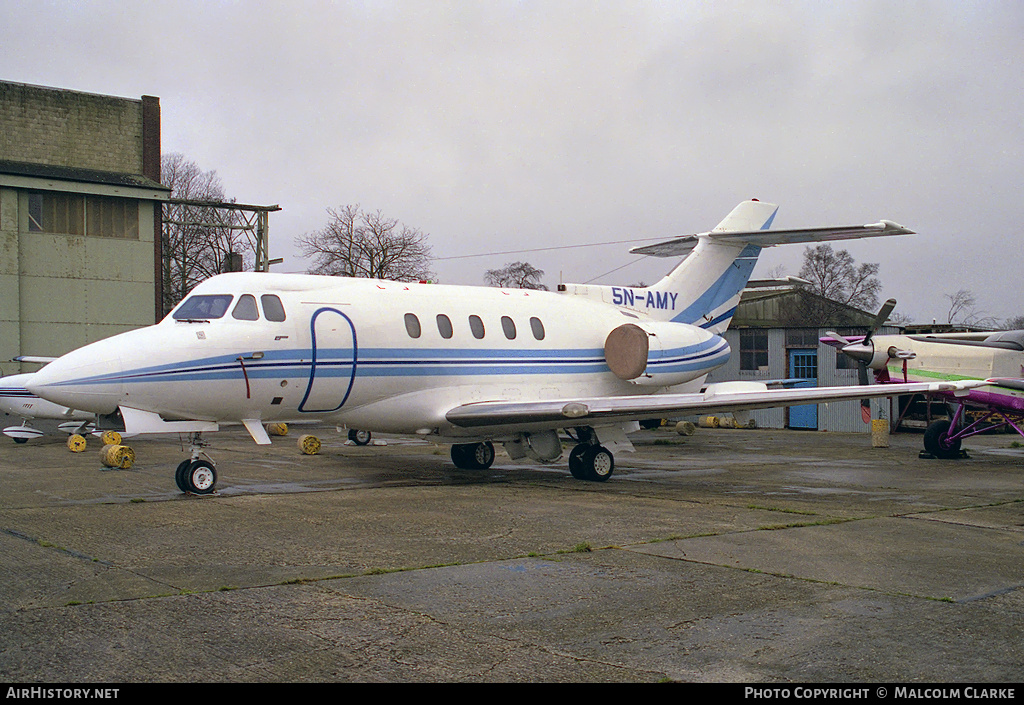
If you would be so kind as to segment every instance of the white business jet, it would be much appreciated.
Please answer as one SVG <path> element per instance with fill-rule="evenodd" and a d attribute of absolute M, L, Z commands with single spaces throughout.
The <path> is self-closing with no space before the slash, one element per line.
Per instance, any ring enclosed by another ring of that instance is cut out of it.
<path fill-rule="evenodd" d="M 159 324 L 102 340 L 67 354 L 36 373 L 29 391 L 57 403 L 106 415 L 120 411 L 127 433 L 207 432 L 229 423 L 242 423 L 258 444 L 271 443 L 263 425 L 270 422 L 322 421 L 361 430 L 407 434 L 451 442 L 451 459 L 459 468 L 484 469 L 493 463 L 497 441 L 512 458 L 551 462 L 563 455 L 558 430 L 563 429 L 576 441 L 567 461 L 576 478 L 602 482 L 612 476 L 615 452 L 633 449 L 626 433 L 638 429 L 638 418 L 740 410 L 930 390 L 933 385 L 785 389 L 771 390 L 758 383 L 718 383 L 700 391 L 706 374 L 726 362 L 731 350 L 722 337 L 762 247 L 780 244 L 911 233 L 891 222 L 846 227 L 768 231 L 778 207 L 760 201 L 741 202 L 714 230 L 632 250 L 640 254 L 686 257 L 663 279 L 649 288 L 567 285 L 558 292 L 409 283 L 379 280 L 261 273 L 224 273 L 202 283 Z M 191 457 L 180 463 L 175 480 L 184 492 L 212 493 L 217 477 L 215 467 L 194 442 Z"/>

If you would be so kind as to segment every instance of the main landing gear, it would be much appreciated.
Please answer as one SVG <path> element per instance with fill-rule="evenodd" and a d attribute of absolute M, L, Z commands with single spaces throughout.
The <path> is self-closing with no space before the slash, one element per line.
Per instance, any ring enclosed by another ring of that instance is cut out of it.
<path fill-rule="evenodd" d="M 570 471 L 574 478 L 588 481 L 603 482 L 609 479 L 613 473 L 614 467 L 614 458 L 611 452 L 602 446 L 588 443 L 577 444 L 570 452 L 568 462 Z"/>
<path fill-rule="evenodd" d="M 591 429 L 577 429 L 575 439 L 577 443 L 570 453 L 568 461 L 569 470 L 574 478 L 587 481 L 600 482 L 606 481 L 612 476 L 614 469 L 614 457 L 611 451 L 599 444 L 596 436 Z M 451 446 L 451 458 L 457 468 L 469 470 L 483 470 L 491 467 L 495 458 L 495 451 L 492 442 L 457 444 Z"/>
<path fill-rule="evenodd" d="M 199 433 L 191 435 L 191 456 L 179 464 L 175 473 L 175 481 L 178 487 L 183 493 L 201 495 L 214 493 L 217 480 L 216 464 L 201 450 L 206 444 Z"/>
<path fill-rule="evenodd" d="M 460 469 L 477 470 L 488 469 L 493 464 L 495 457 L 494 445 L 490 441 L 478 443 L 460 444 L 451 445 L 451 457 L 454 464 Z"/>

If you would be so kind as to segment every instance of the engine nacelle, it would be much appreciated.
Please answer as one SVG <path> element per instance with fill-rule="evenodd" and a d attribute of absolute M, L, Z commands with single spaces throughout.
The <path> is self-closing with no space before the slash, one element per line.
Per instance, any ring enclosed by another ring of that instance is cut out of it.
<path fill-rule="evenodd" d="M 606 362 L 613 373 L 621 379 L 638 385 L 659 387 L 679 384 L 695 379 L 724 364 L 729 359 L 730 347 L 724 339 L 696 326 L 666 321 L 646 321 L 620 325 L 607 336 L 604 349 Z"/>

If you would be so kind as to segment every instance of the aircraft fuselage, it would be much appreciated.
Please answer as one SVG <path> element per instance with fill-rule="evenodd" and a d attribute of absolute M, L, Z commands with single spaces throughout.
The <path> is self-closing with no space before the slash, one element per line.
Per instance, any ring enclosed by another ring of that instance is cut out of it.
<path fill-rule="evenodd" d="M 593 300 L 543 291 L 452 286 L 313 276 L 241 273 L 217 276 L 201 284 L 175 312 L 156 325 L 118 335 L 76 350 L 38 372 L 51 400 L 73 399 L 78 407 L 106 415 L 122 406 L 160 414 L 165 420 L 190 419 L 222 423 L 254 418 L 262 422 L 315 420 L 384 432 L 489 437 L 501 429 L 461 429 L 446 422 L 445 413 L 454 407 L 478 401 L 614 396 L 654 392 L 664 387 L 698 381 L 728 359 L 729 347 L 721 337 L 689 324 L 646 321 L 643 314 Z M 628 382 L 613 374 L 606 359 L 607 334 L 625 324 L 657 326 L 643 378 Z"/>

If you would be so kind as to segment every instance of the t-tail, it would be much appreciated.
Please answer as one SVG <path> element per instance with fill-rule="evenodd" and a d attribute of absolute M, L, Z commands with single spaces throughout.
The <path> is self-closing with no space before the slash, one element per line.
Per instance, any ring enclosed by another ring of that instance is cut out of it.
<path fill-rule="evenodd" d="M 727 329 L 754 268 L 762 248 L 783 244 L 816 242 L 888 235 L 909 234 L 914 232 L 888 220 L 866 225 L 777 230 L 769 230 L 778 210 L 778 205 L 754 200 L 739 203 L 712 231 L 672 239 L 664 242 L 632 249 L 633 254 L 683 258 L 673 270 L 656 284 L 646 287 L 590 287 L 567 285 L 565 291 L 602 300 L 645 315 L 649 318 L 695 325 L 720 335 Z"/>

